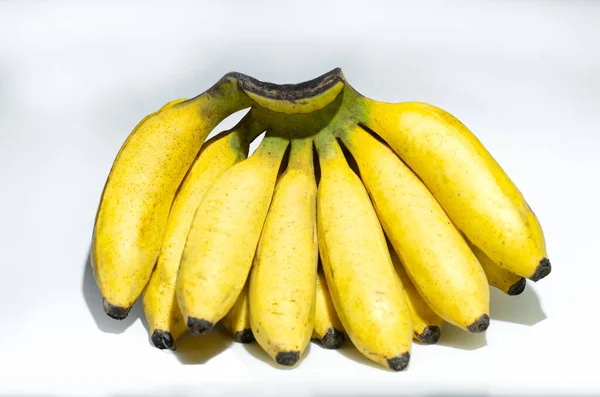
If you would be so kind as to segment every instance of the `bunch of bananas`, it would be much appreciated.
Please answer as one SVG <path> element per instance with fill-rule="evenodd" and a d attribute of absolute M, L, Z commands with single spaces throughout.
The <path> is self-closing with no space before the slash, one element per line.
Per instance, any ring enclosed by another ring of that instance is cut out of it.
<path fill-rule="evenodd" d="M 127 138 L 113 164 L 102 195 L 95 222 L 91 261 L 107 315 L 123 320 L 136 300 L 142 297 L 154 347 L 174 349 L 177 339 L 187 331 L 196 337 L 210 331 L 219 321 L 239 343 L 256 341 L 279 365 L 296 365 L 311 339 L 318 339 L 326 348 L 339 348 L 347 336 L 364 356 L 395 371 L 408 366 L 413 338 L 428 345 L 438 341 L 444 321 L 471 332 L 484 332 L 489 326 L 489 285 L 515 296 L 525 289 L 525 277 L 537 282 L 551 271 L 540 224 L 518 189 L 474 135 L 452 115 L 430 104 L 410 102 L 392 104 L 373 101 L 359 94 L 347 82 L 338 68 L 318 78 L 295 86 L 266 83 L 238 73 L 228 73 L 210 89 L 195 98 L 172 101 L 142 120 Z M 229 114 L 250 107 L 245 117 L 233 128 L 203 142 L 214 127 Z M 256 151 L 248 156 L 250 142 L 266 132 Z"/>

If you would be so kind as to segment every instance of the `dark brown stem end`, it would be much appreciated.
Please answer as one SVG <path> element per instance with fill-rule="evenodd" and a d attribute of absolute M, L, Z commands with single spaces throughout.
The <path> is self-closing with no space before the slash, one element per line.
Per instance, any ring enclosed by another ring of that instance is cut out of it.
<path fill-rule="evenodd" d="M 296 84 L 277 84 L 268 82 L 264 82 L 244 74 L 236 72 L 229 73 L 225 76 L 237 79 L 240 88 L 247 92 L 255 94 L 262 97 L 280 101 L 286 101 L 294 103 L 299 100 L 312 98 L 321 95 L 339 82 L 346 83 L 341 68 L 336 68 L 312 80 Z"/>

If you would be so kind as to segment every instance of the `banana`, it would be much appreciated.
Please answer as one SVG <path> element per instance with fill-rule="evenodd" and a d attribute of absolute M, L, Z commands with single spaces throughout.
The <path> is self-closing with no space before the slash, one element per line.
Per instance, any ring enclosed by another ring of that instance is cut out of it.
<path fill-rule="evenodd" d="M 309 344 L 314 325 L 316 274 L 318 259 L 318 249 L 316 231 L 316 197 L 317 191 L 313 163 L 313 145 L 311 139 L 293 139 L 291 146 L 291 150 L 287 169 L 277 183 L 273 199 L 263 229 L 257 254 L 257 259 L 250 278 L 250 309 L 252 330 L 258 343 L 278 364 L 288 366 L 295 365 Z"/>
<path fill-rule="evenodd" d="M 472 332 L 482 332 L 489 326 L 489 288 L 485 274 L 466 242 L 429 191 L 391 149 L 377 140 L 359 126 L 347 128 L 341 138 L 358 164 L 361 177 L 372 199 L 382 225 L 410 278 L 425 301 L 441 318 L 457 326 Z"/>
<path fill-rule="evenodd" d="M 222 319 L 221 322 L 223 326 L 230 334 L 236 342 L 245 344 L 254 342 L 255 338 L 252 331 L 250 321 L 249 304 L 248 283 L 247 281 L 233 306 Z"/>
<path fill-rule="evenodd" d="M 177 190 L 199 151 L 205 138 L 218 123 L 230 114 L 245 107 L 248 99 L 237 90 L 237 83 L 230 78 L 224 78 L 208 91 L 192 99 L 172 101 L 160 110 L 147 116 L 135 127 L 122 146 L 109 173 L 101 198 L 95 221 L 92 241 L 91 262 L 103 301 L 104 310 L 110 317 L 123 320 L 149 280 L 161 248 L 171 206 Z"/>
<path fill-rule="evenodd" d="M 181 257 L 194 214 L 207 190 L 221 174 L 234 165 L 247 157 L 250 142 L 262 131 L 261 125 L 252 117 L 251 110 L 237 126 L 212 138 L 204 145 L 178 190 L 170 212 L 162 248 L 154 271 L 148 284 L 143 293 L 143 302 L 145 315 L 150 328 L 151 340 L 154 346 L 161 349 L 173 348 L 175 341 L 187 330 L 176 300 L 175 285 Z"/>
<path fill-rule="evenodd" d="M 408 307 L 401 283 L 393 267 L 382 229 L 364 186 L 357 175 L 349 168 L 340 147 L 335 139 L 322 130 L 316 141 L 321 171 L 321 178 L 318 190 L 318 213 L 317 217 L 320 253 L 327 283 L 335 309 L 350 339 L 360 352 L 368 358 L 396 371 L 404 369 L 409 364 L 413 330 Z"/>
<path fill-rule="evenodd" d="M 257 149 L 250 157 L 229 169 L 212 185 L 203 198 L 194 217 L 183 252 L 176 284 L 177 299 L 188 329 L 194 335 L 201 335 L 209 331 L 233 306 L 244 285 L 248 275 L 271 200 L 280 164 L 289 143 L 288 139 L 272 136 L 268 133 Z"/>
<path fill-rule="evenodd" d="M 521 294 L 524 290 L 526 285 L 526 279 L 498 266 L 494 263 L 491 260 L 485 253 L 468 241 L 470 247 L 477 258 L 485 273 L 489 284 L 490 285 L 504 292 L 509 295 L 513 296 Z"/>
<path fill-rule="evenodd" d="M 364 115 L 362 123 L 382 137 L 420 178 L 439 202 L 457 227 L 497 265 L 521 276 L 537 281 L 548 275 L 552 269 L 547 256 L 545 241 L 540 223 L 520 192 L 501 167 L 469 129 L 449 113 L 432 105 L 416 102 L 390 104 L 364 99 Z"/>
<path fill-rule="evenodd" d="M 316 280 L 316 300 L 314 326 L 312 338 L 320 341 L 325 348 L 330 349 L 338 349 L 344 344 L 345 338 L 345 334 L 344 329 L 335 311 L 326 283 L 325 277 L 321 270 L 319 271 Z"/>
<path fill-rule="evenodd" d="M 388 247 L 393 264 L 396 271 L 404 288 L 411 315 L 411 321 L 413 326 L 414 338 L 425 344 L 433 344 L 437 343 L 440 337 L 442 328 L 444 321 L 427 305 L 414 286 L 403 266 L 399 258 L 390 243 L 388 241 Z"/>

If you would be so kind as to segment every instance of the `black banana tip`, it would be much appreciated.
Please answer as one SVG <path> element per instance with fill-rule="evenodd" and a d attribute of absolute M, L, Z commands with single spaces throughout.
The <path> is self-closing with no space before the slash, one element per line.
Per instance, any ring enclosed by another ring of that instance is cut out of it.
<path fill-rule="evenodd" d="M 159 349 L 173 349 L 174 344 L 174 340 L 170 332 L 157 329 L 153 333 L 151 337 L 151 341 L 154 346 Z"/>
<path fill-rule="evenodd" d="M 437 343 L 441 335 L 441 330 L 439 326 L 427 326 L 420 335 L 417 336 L 417 339 L 421 342 L 425 344 L 433 344 Z"/>
<path fill-rule="evenodd" d="M 255 338 L 253 334 L 251 329 L 243 329 L 245 330 L 237 331 L 234 336 L 234 339 L 236 342 L 245 344 L 254 342 Z"/>
<path fill-rule="evenodd" d="M 113 305 L 106 300 L 106 298 L 103 298 L 103 307 L 106 314 L 110 317 L 116 320 L 122 320 L 126 318 L 131 308 L 130 306 L 126 308 Z"/>
<path fill-rule="evenodd" d="M 468 331 L 475 333 L 478 333 L 486 331 L 489 326 L 490 320 L 489 316 L 486 314 L 482 314 L 477 320 L 467 327 Z"/>
<path fill-rule="evenodd" d="M 214 324 L 206 320 L 193 317 L 188 317 L 187 323 L 187 327 L 190 332 L 193 336 L 198 336 L 203 335 L 209 332 L 213 328 Z"/>
<path fill-rule="evenodd" d="M 387 360 L 387 361 L 389 368 L 395 371 L 400 371 L 404 369 L 408 366 L 410 359 L 410 353 L 406 352 L 397 356 Z"/>
<path fill-rule="evenodd" d="M 547 276 L 551 273 L 551 265 L 550 261 L 546 258 L 543 258 L 538 265 L 535 272 L 534 273 L 529 279 L 535 282 L 536 282 Z"/>
<path fill-rule="evenodd" d="M 343 345 L 345 340 L 345 336 L 344 332 L 337 330 L 333 328 L 329 328 L 323 337 L 322 337 L 321 341 L 324 347 L 328 349 L 339 349 Z"/>
<path fill-rule="evenodd" d="M 526 280 L 525 278 L 521 278 L 521 279 L 511 286 L 508 290 L 507 294 L 511 296 L 515 296 L 521 294 L 524 290 L 526 286 Z"/>
<path fill-rule="evenodd" d="M 296 364 L 296 363 L 299 359 L 300 355 L 298 351 L 283 351 L 285 352 L 280 352 L 277 354 L 275 359 L 278 364 L 285 366 L 292 366 Z"/>

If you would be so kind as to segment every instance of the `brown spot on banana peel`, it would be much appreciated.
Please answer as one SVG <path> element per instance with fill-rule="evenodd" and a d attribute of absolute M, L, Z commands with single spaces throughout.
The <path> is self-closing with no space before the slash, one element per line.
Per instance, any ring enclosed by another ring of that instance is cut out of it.
<path fill-rule="evenodd" d="M 543 258 L 539 263 L 534 273 L 529 279 L 535 282 L 536 282 L 547 276 L 551 273 L 551 264 L 550 262 L 547 258 Z"/>
<path fill-rule="evenodd" d="M 106 298 L 103 298 L 103 307 L 106 314 L 110 317 L 116 320 L 122 320 L 126 318 L 131 308 L 131 307 L 124 308 L 119 306 L 113 305 L 106 300 Z"/>

